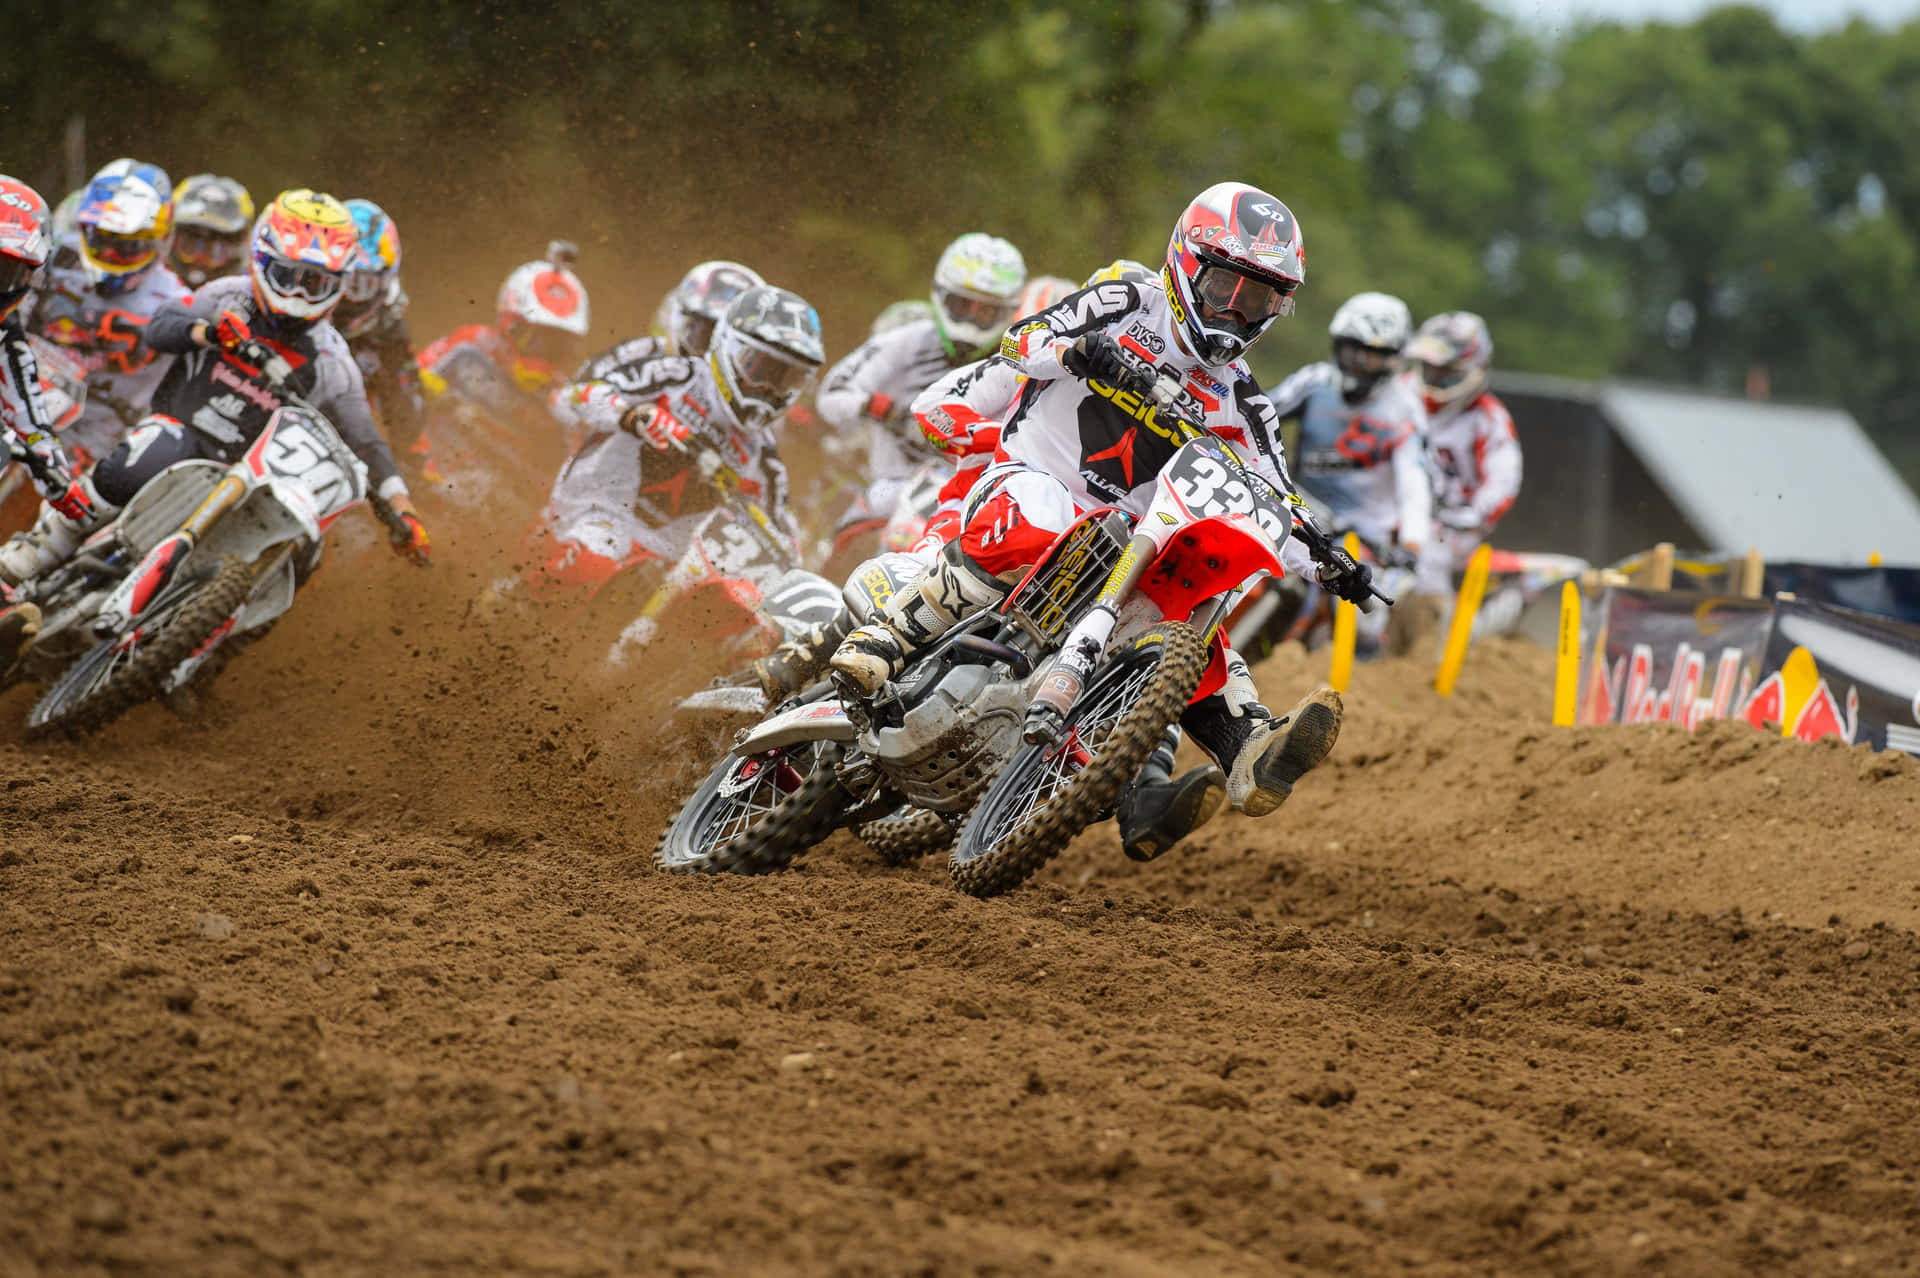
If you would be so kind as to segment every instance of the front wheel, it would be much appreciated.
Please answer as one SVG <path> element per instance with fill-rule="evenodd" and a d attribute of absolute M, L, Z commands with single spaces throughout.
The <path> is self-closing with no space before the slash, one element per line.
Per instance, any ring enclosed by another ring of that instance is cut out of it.
<path fill-rule="evenodd" d="M 98 729 L 161 691 L 168 674 L 218 636 L 243 604 L 253 584 L 253 566 L 235 557 L 222 557 L 209 572 L 173 582 L 145 609 L 130 632 L 101 642 L 56 679 L 28 714 L 29 734 L 76 733 Z"/>
<path fill-rule="evenodd" d="M 1122 791 L 1188 703 L 1208 664 L 1208 647 L 1191 625 L 1172 621 L 1155 627 L 1106 659 L 1066 715 L 1061 740 L 1054 746 L 1023 745 L 1001 770 L 970 817 L 950 858 L 951 879 L 957 889 L 980 898 L 1017 887 L 1062 849 L 1076 834 L 1114 809 Z"/>
<path fill-rule="evenodd" d="M 761 874 L 783 870 L 797 856 L 832 833 L 849 800 L 835 773 L 843 748 L 835 742 L 809 741 L 750 756 L 727 755 L 707 776 L 661 834 L 654 853 L 656 868 L 671 874 L 726 873 Z"/>

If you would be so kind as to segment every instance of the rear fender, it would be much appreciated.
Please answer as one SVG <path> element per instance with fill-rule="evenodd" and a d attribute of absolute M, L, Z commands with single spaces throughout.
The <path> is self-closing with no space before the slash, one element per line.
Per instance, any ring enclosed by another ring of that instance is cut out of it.
<path fill-rule="evenodd" d="M 1139 583 L 1137 591 L 1152 600 L 1168 620 L 1189 620 L 1200 603 L 1232 589 L 1261 571 L 1278 576 L 1284 573 L 1271 541 L 1251 516 L 1239 513 L 1205 518 L 1169 531 L 1158 554 Z"/>
<path fill-rule="evenodd" d="M 847 716 L 843 706 L 836 698 L 799 705 L 769 718 L 750 731 L 733 746 L 735 755 L 747 756 L 810 740 L 852 741 L 856 735 L 854 726 Z"/>

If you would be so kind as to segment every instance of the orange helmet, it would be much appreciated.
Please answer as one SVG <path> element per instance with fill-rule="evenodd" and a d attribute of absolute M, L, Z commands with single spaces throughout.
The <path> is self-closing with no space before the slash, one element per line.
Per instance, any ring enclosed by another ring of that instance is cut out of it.
<path fill-rule="evenodd" d="M 355 224 L 345 206 L 334 197 L 303 188 L 282 192 L 257 219 L 253 231 L 250 269 L 255 297 L 264 312 L 282 321 L 306 324 L 326 317 L 342 298 L 346 273 L 355 262 L 358 246 Z"/>

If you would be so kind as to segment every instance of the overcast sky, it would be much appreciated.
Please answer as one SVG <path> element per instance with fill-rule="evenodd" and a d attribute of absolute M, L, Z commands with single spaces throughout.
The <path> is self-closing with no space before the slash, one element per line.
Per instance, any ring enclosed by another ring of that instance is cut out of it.
<path fill-rule="evenodd" d="M 1650 20 L 1685 22 L 1715 6 L 1715 0 L 1487 0 L 1491 7 L 1507 12 L 1548 33 L 1584 20 L 1616 20 L 1628 22 Z M 1855 15 L 1883 25 L 1897 25 L 1920 17 L 1920 0 L 1757 0 L 1761 7 L 1771 10 L 1782 25 L 1801 31 L 1812 31 L 1842 24 Z"/>

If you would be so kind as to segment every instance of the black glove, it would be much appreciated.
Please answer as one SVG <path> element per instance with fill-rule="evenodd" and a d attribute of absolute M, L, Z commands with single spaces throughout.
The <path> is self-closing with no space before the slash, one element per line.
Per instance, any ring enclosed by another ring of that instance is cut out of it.
<path fill-rule="evenodd" d="M 1118 341 L 1108 333 L 1094 332 L 1079 338 L 1063 355 L 1062 363 L 1069 373 L 1084 379 L 1097 379 L 1118 386 L 1125 386 L 1137 381 Z"/>
<path fill-rule="evenodd" d="M 1372 572 L 1366 564 L 1355 561 L 1342 550 L 1335 549 L 1328 561 L 1317 566 L 1316 576 L 1323 589 L 1344 600 L 1357 604 L 1366 601 L 1372 594 Z"/>

